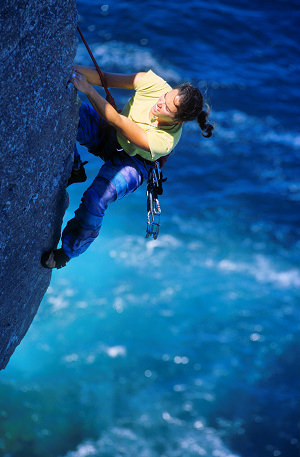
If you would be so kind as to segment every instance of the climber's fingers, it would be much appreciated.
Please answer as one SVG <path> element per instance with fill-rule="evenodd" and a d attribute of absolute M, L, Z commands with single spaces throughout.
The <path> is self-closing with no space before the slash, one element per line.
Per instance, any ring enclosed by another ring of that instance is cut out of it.
<path fill-rule="evenodd" d="M 70 78 L 70 82 L 73 84 L 76 89 L 80 91 L 85 93 L 89 88 L 90 85 L 89 84 L 85 75 L 76 70 L 73 70 Z"/>

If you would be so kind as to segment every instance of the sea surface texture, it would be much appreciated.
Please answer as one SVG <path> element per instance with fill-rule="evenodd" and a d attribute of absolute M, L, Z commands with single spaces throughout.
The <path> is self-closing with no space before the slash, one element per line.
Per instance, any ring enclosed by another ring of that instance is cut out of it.
<path fill-rule="evenodd" d="M 130 73 L 152 69 L 174 86 L 187 80 L 202 89 L 211 108 L 211 118 L 215 123 L 215 133 L 212 139 L 203 138 L 196 123 L 186 123 L 181 141 L 165 167 L 166 182 L 161 200 L 162 220 L 158 241 L 145 239 L 146 217 L 145 186 L 108 208 L 100 236 L 85 254 L 53 274 L 51 284 L 32 326 L 0 378 L 0 456 L 12 457 L 299 457 L 299 400 L 300 196 L 300 178 L 299 2 L 275 0 L 163 1 L 122 1 L 102 3 L 97 0 L 78 0 L 79 23 L 101 67 L 107 71 Z M 69 187 L 70 203 L 65 220 L 71 218 L 84 190 L 96 174 L 102 162 L 81 148 L 82 159 L 87 160 L 88 183 Z M 89 64 L 90 58 L 79 40 L 76 63 Z M 128 91 L 116 90 L 112 92 L 121 108 L 129 96 Z"/>

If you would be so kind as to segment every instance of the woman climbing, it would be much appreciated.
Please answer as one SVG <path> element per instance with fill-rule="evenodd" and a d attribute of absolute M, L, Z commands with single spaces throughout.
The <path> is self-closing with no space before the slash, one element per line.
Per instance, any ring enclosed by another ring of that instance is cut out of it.
<path fill-rule="evenodd" d="M 98 72 L 92 67 L 75 66 L 70 80 L 76 89 L 86 94 L 92 106 L 82 102 L 79 112 L 79 123 L 77 141 L 95 155 L 100 156 L 104 163 L 94 181 L 84 194 L 79 208 L 75 212 L 75 217 L 69 221 L 62 234 L 62 247 L 44 253 L 42 257 L 42 265 L 47 268 L 61 268 L 72 258 L 84 252 L 98 235 L 101 227 L 104 213 L 109 203 L 136 190 L 147 178 L 156 161 L 169 154 L 179 141 L 183 122 L 197 120 L 203 135 L 209 138 L 212 134 L 213 126 L 207 121 L 208 111 L 204 109 L 203 97 L 200 91 L 189 83 L 185 83 L 173 89 L 160 77 L 151 70 L 130 75 L 104 73 L 107 86 L 113 88 L 135 89 L 135 93 L 126 105 L 121 114 L 97 92 L 93 86 L 102 86 Z M 75 150 L 75 160 L 69 183 L 85 181 L 85 173 L 77 150 Z"/>

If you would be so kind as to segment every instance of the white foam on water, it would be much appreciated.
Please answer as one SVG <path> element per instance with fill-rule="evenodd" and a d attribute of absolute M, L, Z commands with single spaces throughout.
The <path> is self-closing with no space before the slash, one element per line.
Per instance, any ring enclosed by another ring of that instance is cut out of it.
<path fill-rule="evenodd" d="M 257 257 L 256 267 L 252 268 L 252 272 L 256 279 L 261 282 L 270 282 L 275 283 L 281 287 L 287 288 L 292 287 L 300 287 L 300 271 L 296 268 L 284 271 L 277 271 L 273 268 L 270 260 L 265 257 L 261 255 Z"/>
<path fill-rule="evenodd" d="M 81 457 L 96 456 L 98 451 L 97 450 L 95 444 L 94 444 L 91 442 L 86 442 L 79 445 L 76 451 L 68 452 L 66 455 L 66 457 Z"/>
<path fill-rule="evenodd" d="M 62 295 L 55 295 L 57 296 L 52 295 L 47 298 L 47 302 L 51 305 L 52 305 L 52 312 L 60 311 L 61 310 L 68 307 L 69 305 L 69 301 L 65 299 L 66 298 Z"/>
<path fill-rule="evenodd" d="M 263 136 L 263 140 L 266 142 L 271 142 L 285 145 L 289 145 L 294 147 L 296 148 L 300 148 L 300 135 L 296 135 L 291 133 L 281 133 L 281 134 L 275 131 L 269 131 Z"/>
<path fill-rule="evenodd" d="M 167 80 L 172 80 L 180 83 L 181 77 L 178 71 L 174 68 L 172 68 L 169 62 L 159 62 L 158 60 L 149 48 L 142 46 L 115 41 L 111 41 L 100 44 L 95 44 L 90 46 L 96 60 L 102 70 L 106 70 L 112 66 L 119 68 L 118 72 L 123 73 L 139 72 L 151 69 L 160 76 Z M 87 65 L 91 65 L 91 60 L 84 46 L 81 42 L 78 47 L 75 62 L 79 64 Z"/>
<path fill-rule="evenodd" d="M 174 363 L 177 364 L 181 364 L 185 365 L 189 363 L 189 358 L 185 356 L 178 356 L 178 355 L 174 357 Z"/>
<path fill-rule="evenodd" d="M 215 131 L 216 138 L 220 138 L 226 141 L 251 141 L 252 143 L 271 144 L 283 145 L 298 149 L 300 148 L 300 136 L 297 132 L 283 131 L 278 121 L 273 117 L 269 116 L 262 118 L 256 117 L 237 110 L 231 110 L 227 111 L 213 112 L 211 117 L 217 122 L 217 127 Z"/>
<path fill-rule="evenodd" d="M 132 266 L 144 269 L 147 261 L 147 266 L 155 266 L 163 261 L 171 251 L 175 251 L 182 246 L 182 242 L 172 235 L 160 235 L 157 240 L 147 240 L 143 237 L 127 235 L 120 238 L 113 239 L 114 249 L 110 251 L 110 256 L 118 262 L 124 263 L 128 266 Z"/>
<path fill-rule="evenodd" d="M 46 296 L 46 302 L 51 305 L 51 312 L 54 313 L 62 310 L 69 307 L 70 303 L 77 293 L 77 291 L 69 285 L 69 282 L 64 282 L 61 278 L 61 280 L 56 287 L 52 286 L 48 288 Z"/>
<path fill-rule="evenodd" d="M 115 346 L 107 347 L 105 350 L 105 351 L 109 357 L 114 358 L 119 357 L 123 356 L 122 357 L 126 356 L 127 352 L 126 347 L 119 345 Z"/>
<path fill-rule="evenodd" d="M 217 262 L 216 262 L 211 259 L 206 259 L 205 264 L 208 268 L 215 267 L 220 270 L 230 273 L 230 272 L 245 273 L 255 278 L 257 282 L 270 283 L 281 288 L 300 288 L 300 270 L 295 268 L 279 271 L 275 268 L 272 261 L 263 255 L 256 255 L 253 263 L 242 262 L 238 262 L 227 259 L 223 259 Z"/>
<path fill-rule="evenodd" d="M 108 457 L 131 457 L 135 456 L 142 457 L 193 457 L 197 456 L 216 457 L 239 457 L 238 454 L 232 453 L 223 442 L 216 430 L 206 427 L 202 421 L 197 421 L 193 424 L 188 424 L 184 421 L 172 416 L 167 411 L 163 411 L 161 419 L 164 421 L 164 437 L 168 428 L 168 440 L 164 440 L 165 446 L 165 452 L 159 454 L 155 449 L 157 447 L 156 441 L 160 442 L 160 438 L 158 434 L 159 429 L 155 429 L 151 435 L 148 423 L 146 435 L 152 436 L 151 440 L 138 435 L 132 430 L 128 428 L 115 427 L 103 432 L 101 438 L 96 441 L 89 440 L 79 445 L 76 450 L 68 452 L 64 457 L 87 457 L 89 456 L 100 457 L 105 454 Z M 147 418 L 141 415 L 141 423 L 145 422 Z"/>
<path fill-rule="evenodd" d="M 79 355 L 76 353 L 73 353 L 69 354 L 65 356 L 64 356 L 63 360 L 67 363 L 77 362 L 79 359 Z"/>

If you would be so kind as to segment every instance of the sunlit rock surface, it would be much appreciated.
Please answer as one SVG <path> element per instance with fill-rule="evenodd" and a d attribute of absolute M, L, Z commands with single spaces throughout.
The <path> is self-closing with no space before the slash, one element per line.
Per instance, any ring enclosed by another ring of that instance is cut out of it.
<path fill-rule="evenodd" d="M 68 82 L 77 45 L 76 31 L 77 17 L 75 0 L 28 0 L 1 0 L 0 13 L 1 44 L 0 53 L 0 98 L 1 102 L 0 121 L 1 142 L 0 165 L 1 182 L 0 219 L 1 226 L 0 251 L 0 369 L 5 367 L 11 355 L 26 333 L 36 313 L 42 298 L 49 284 L 51 273 L 40 265 L 40 258 L 43 251 L 52 247 L 58 242 L 62 220 L 67 204 L 67 195 L 65 188 L 71 168 L 78 116 L 78 104 L 75 89 Z"/>

